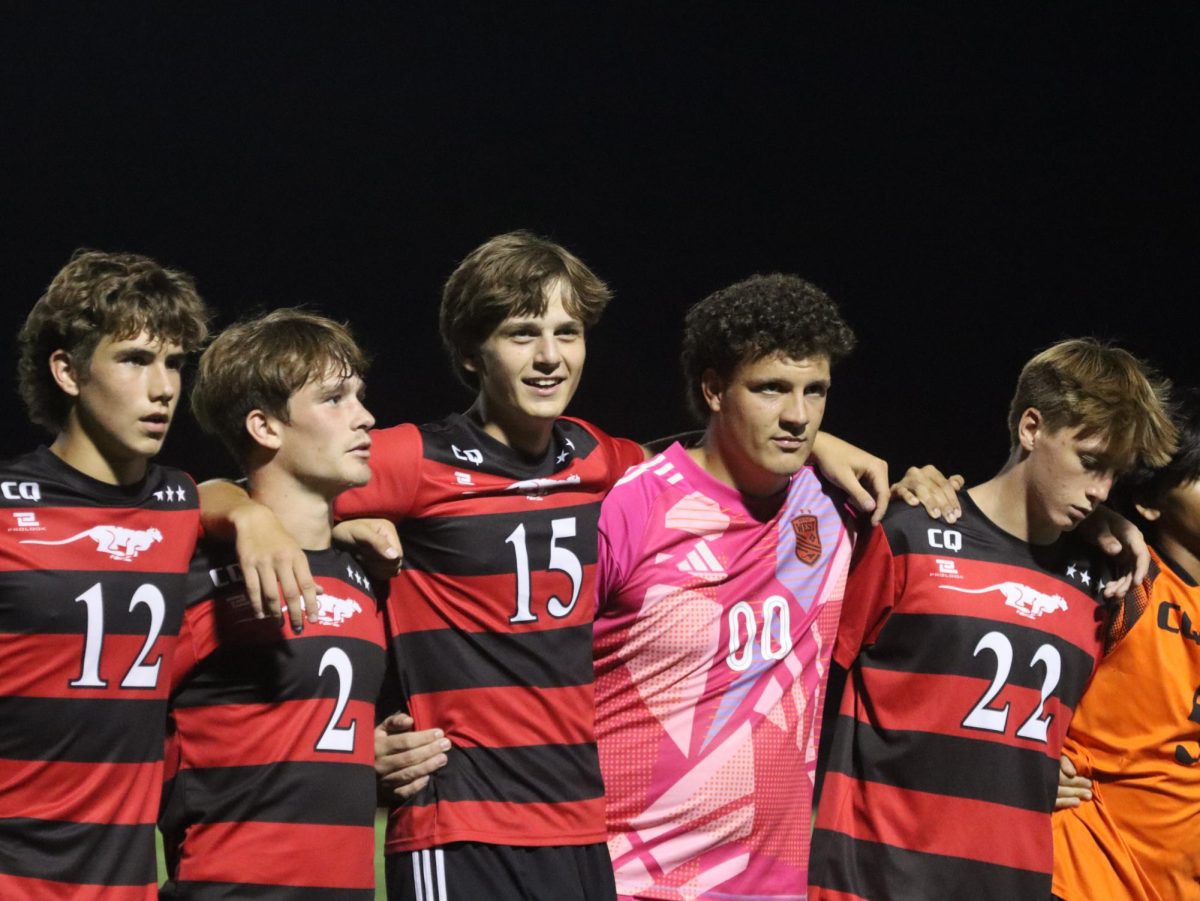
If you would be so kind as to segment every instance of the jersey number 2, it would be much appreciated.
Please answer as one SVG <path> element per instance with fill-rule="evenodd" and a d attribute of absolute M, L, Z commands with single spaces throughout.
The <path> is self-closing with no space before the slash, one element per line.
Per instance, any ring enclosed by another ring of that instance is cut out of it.
<path fill-rule="evenodd" d="M 327 668 L 331 668 L 335 671 L 338 681 L 338 693 L 333 712 L 315 748 L 319 751 L 348 753 L 354 750 L 357 722 L 353 720 L 348 726 L 341 727 L 337 725 L 349 701 L 353 676 L 353 664 L 346 652 L 339 647 L 330 647 L 324 653 L 319 664 L 318 676 L 322 675 Z"/>
<path fill-rule="evenodd" d="M 991 651 L 997 662 L 996 672 L 987 690 L 961 723 L 963 727 L 1003 733 L 1006 729 L 1010 704 L 1006 703 L 1002 708 L 994 709 L 987 706 L 1002 689 L 1010 673 L 1014 654 L 1011 642 L 1005 635 L 996 630 L 985 634 L 975 646 L 974 657 L 984 650 Z M 1036 708 L 1016 731 L 1018 737 L 1045 743 L 1048 739 L 1048 728 L 1053 715 L 1043 716 L 1045 702 L 1057 686 L 1061 675 L 1061 657 L 1057 649 L 1049 644 L 1041 644 L 1035 652 L 1029 666 L 1043 664 L 1045 671 L 1039 702 Z"/>

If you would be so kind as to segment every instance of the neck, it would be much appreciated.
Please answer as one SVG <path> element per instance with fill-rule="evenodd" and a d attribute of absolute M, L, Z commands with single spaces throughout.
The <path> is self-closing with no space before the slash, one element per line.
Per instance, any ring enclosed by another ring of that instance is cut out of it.
<path fill-rule="evenodd" d="M 306 550 L 323 550 L 331 546 L 332 538 L 332 499 L 314 489 L 299 482 L 290 474 L 268 465 L 251 472 L 248 477 L 250 498 L 272 510 L 286 531 Z"/>
<path fill-rule="evenodd" d="M 765 471 L 752 463 L 741 460 L 738 456 L 723 449 L 721 437 L 711 420 L 700 445 L 687 451 L 697 464 L 715 479 L 735 489 L 748 498 L 761 499 L 774 497 L 786 488 L 790 480 L 790 476 Z"/>
<path fill-rule="evenodd" d="M 481 393 L 467 413 L 490 436 L 501 443 L 523 454 L 534 457 L 544 455 L 550 444 L 552 431 L 555 419 L 536 419 L 504 409 L 500 405 L 490 404 Z"/>
<path fill-rule="evenodd" d="M 971 498 L 988 518 L 1004 531 L 1025 542 L 1037 545 L 1053 544 L 1062 535 L 1062 530 L 1051 524 L 1043 521 L 1035 512 L 1029 487 L 1026 463 L 1013 457 L 995 477 L 969 490 Z"/>
<path fill-rule="evenodd" d="M 1159 533 L 1153 542 L 1153 546 L 1167 556 L 1174 564 L 1183 569 L 1192 580 L 1200 584 L 1200 555 L 1169 534 Z"/>
<path fill-rule="evenodd" d="M 145 477 L 149 463 L 147 458 L 137 455 L 124 459 L 116 459 L 105 454 L 90 440 L 69 429 L 60 432 L 50 447 L 51 452 L 71 467 L 96 480 L 104 483 L 123 486 L 137 483 Z"/>

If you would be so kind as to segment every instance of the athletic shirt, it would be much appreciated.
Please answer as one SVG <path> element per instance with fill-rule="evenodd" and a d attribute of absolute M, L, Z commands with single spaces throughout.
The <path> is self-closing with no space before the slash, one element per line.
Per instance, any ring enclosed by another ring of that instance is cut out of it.
<path fill-rule="evenodd" d="M 163 743 L 171 663 L 184 607 L 184 579 L 200 528 L 195 484 L 183 472 L 151 465 L 141 483 L 122 487 L 96 481 L 67 465 L 45 447 L 0 466 L 0 898 L 132 901 L 156 897 L 155 826 L 163 763 Z"/>
<path fill-rule="evenodd" d="M 610 437 L 578 419 L 558 419 L 546 455 L 530 460 L 497 441 L 465 416 L 455 415 L 426 426 L 405 425 L 373 432 L 370 484 L 341 495 L 336 506 L 339 517 L 379 516 L 396 521 L 404 549 L 403 571 L 392 581 L 386 616 L 402 692 L 417 729 L 442 728 L 454 745 L 446 764 L 417 795 L 391 810 L 386 849 L 394 854 L 463 840 L 515 846 L 587 844 L 604 841 L 604 801 L 595 744 L 591 653 L 597 520 L 602 497 L 630 465 L 645 459 L 637 443 Z"/>
<path fill-rule="evenodd" d="M 1100 592 L 1106 577 L 1098 552 L 1070 533 L 1049 546 L 1030 546 L 996 527 L 964 492 L 962 518 L 951 526 L 930 519 L 922 508 L 901 508 L 873 530 L 851 572 L 833 660 L 849 671 L 838 717 L 826 727 L 831 746 L 813 839 L 809 899 L 959 899 L 1011 901 L 1049 896 L 1052 847 L 1050 820 L 1065 729 L 1103 646 L 1104 609 Z"/>
<path fill-rule="evenodd" d="M 374 898 L 374 712 L 385 669 L 386 644 L 382 618 L 366 578 L 353 558 L 338 549 L 305 552 L 312 574 L 324 593 L 319 595 L 318 623 L 307 622 L 298 637 L 287 624 L 255 619 L 232 547 L 204 542 L 192 563 L 192 587 L 172 676 L 171 710 L 160 821 L 169 871 L 162 898 L 221 899 L 235 896 L 269 899 L 308 897 L 367 901 Z"/>
<path fill-rule="evenodd" d="M 1069 901 L 1092 901 L 1109 898 L 1137 901 L 1198 901 L 1200 897 L 1200 586 L 1181 569 L 1153 549 L 1150 576 L 1125 607 L 1136 619 L 1122 641 L 1102 661 L 1073 718 L 1064 749 L 1080 773 L 1093 779 L 1093 800 L 1054 814 L 1054 893 Z"/>
<path fill-rule="evenodd" d="M 738 491 L 712 478 L 678 444 L 626 475 L 605 500 L 600 518 L 599 607 L 595 639 L 597 736 L 608 801 L 609 841 L 619 896 L 649 899 L 796 899 L 806 886 L 813 785 L 822 698 L 853 546 L 840 507 L 809 467 L 793 475 L 780 507 L 765 520 L 751 514 Z"/>

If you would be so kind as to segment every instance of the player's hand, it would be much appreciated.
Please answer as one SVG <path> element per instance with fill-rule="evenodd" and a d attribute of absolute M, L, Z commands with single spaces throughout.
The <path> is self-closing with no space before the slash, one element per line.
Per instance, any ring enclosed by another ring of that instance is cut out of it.
<path fill-rule="evenodd" d="M 395 526 L 390 520 L 364 518 L 348 520 L 338 523 L 333 529 L 333 540 L 358 556 L 372 578 L 381 581 L 389 580 L 400 571 L 402 560 L 402 546 Z"/>
<path fill-rule="evenodd" d="M 961 508 L 957 494 L 963 487 L 964 479 L 961 475 L 946 476 L 933 465 L 918 467 L 909 467 L 902 480 L 891 487 L 892 498 L 903 501 L 910 506 L 922 505 L 930 517 L 943 519 L 946 523 L 954 523 L 961 515 Z"/>
<path fill-rule="evenodd" d="M 1144 581 L 1149 570 L 1150 556 L 1144 537 L 1139 529 L 1128 520 L 1105 505 L 1101 505 L 1077 527 L 1083 537 L 1096 545 L 1107 554 L 1116 558 L 1117 576 L 1105 585 L 1103 595 L 1108 598 L 1123 597 L 1134 586 Z"/>
<path fill-rule="evenodd" d="M 282 621 L 282 606 L 286 606 L 288 619 L 295 634 L 302 632 L 306 612 L 309 621 L 316 623 L 318 612 L 317 594 L 323 593 L 312 577 L 306 555 L 268 507 L 251 501 L 231 513 L 229 521 L 235 530 L 235 546 L 244 578 L 247 597 L 259 619 L 269 615 Z"/>
<path fill-rule="evenodd" d="M 1055 809 L 1065 809 L 1079 807 L 1083 801 L 1090 801 L 1093 797 L 1091 789 L 1092 781 L 1085 777 L 1078 775 L 1075 767 L 1066 755 L 1061 755 L 1060 760 L 1060 769 L 1055 804 Z"/>
<path fill-rule="evenodd" d="M 406 713 L 395 713 L 384 720 L 375 728 L 375 767 L 381 805 L 386 805 L 397 799 L 404 800 L 414 795 L 427 785 L 431 775 L 449 762 L 446 753 L 452 745 L 440 729 L 413 731 L 413 718 Z"/>
<path fill-rule="evenodd" d="M 816 465 L 824 477 L 847 493 L 852 504 L 863 513 L 872 513 L 871 524 L 879 523 L 886 511 L 889 499 L 888 478 L 888 467 L 885 461 L 826 432 L 819 432 L 815 438 L 813 451 Z"/>

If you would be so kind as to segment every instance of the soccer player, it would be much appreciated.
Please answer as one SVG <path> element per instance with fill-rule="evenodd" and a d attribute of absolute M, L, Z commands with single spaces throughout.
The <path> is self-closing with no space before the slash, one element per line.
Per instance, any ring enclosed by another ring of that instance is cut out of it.
<path fill-rule="evenodd" d="M 364 356 L 344 326 L 301 310 L 281 310 L 226 328 L 203 353 L 191 402 L 201 426 L 221 439 L 246 473 L 251 498 L 271 509 L 305 551 L 315 581 L 321 588 L 317 619 L 298 634 L 273 619 L 257 618 L 247 599 L 244 580 L 231 546 L 203 541 L 192 563 L 192 586 L 172 672 L 166 780 L 159 822 L 169 865 L 164 899 L 260 898 L 374 898 L 374 712 L 385 669 L 386 645 L 382 616 L 365 575 L 350 554 L 331 546 L 332 502 L 342 491 L 369 481 L 372 416 L 362 404 Z"/>
<path fill-rule="evenodd" d="M 19 335 L 19 385 L 31 419 L 55 435 L 51 445 L 0 464 L 0 502 L 4 506 L 0 550 L 0 898 L 130 901 L 155 898 L 155 826 L 161 781 L 170 661 L 183 613 L 183 584 L 200 525 L 196 487 L 186 474 L 149 463 L 162 446 L 178 402 L 183 361 L 206 338 L 208 313 L 189 276 L 141 256 L 90 251 L 76 253 L 33 307 Z"/>
<path fill-rule="evenodd" d="M 1116 624 L 1125 635 L 1100 664 L 1073 717 L 1064 746 L 1067 773 L 1091 779 L 1091 800 L 1054 812 L 1054 894 L 1066 901 L 1091 901 L 1108 898 L 1136 901 L 1200 901 L 1200 671 L 1200 391 L 1186 393 L 1175 418 L 1181 437 L 1177 453 L 1162 470 L 1139 469 L 1122 481 L 1121 492 L 1150 537 L 1153 562 L 1149 578 L 1127 599 Z"/>
<path fill-rule="evenodd" d="M 1050 824 L 1060 752 L 1070 716 L 1104 647 L 1107 620 L 1102 597 L 1107 568 L 1096 550 L 1070 532 L 1106 498 L 1115 474 L 1139 462 L 1161 466 L 1172 452 L 1176 433 L 1163 408 L 1165 385 L 1127 352 L 1085 339 L 1057 343 L 1028 362 L 1021 373 L 1009 414 L 1011 453 L 1000 474 L 962 495 L 962 517 L 950 527 L 931 523 L 922 511 L 901 508 L 871 532 L 850 576 L 833 659 L 850 670 L 838 717 L 826 726 L 831 751 L 813 839 L 810 899 L 1039 898 L 1050 894 L 1052 842 Z"/>
<path fill-rule="evenodd" d="M 682 360 L 691 406 L 707 426 L 701 441 L 689 449 L 677 443 L 624 477 L 604 500 L 599 524 L 598 610 L 595 628 L 596 730 L 607 796 L 609 841 L 619 898 L 781 899 L 802 897 L 807 878 L 813 783 L 823 693 L 854 540 L 844 499 L 807 465 L 825 410 L 833 365 L 852 350 L 855 338 L 826 294 L 793 275 L 756 276 L 710 295 L 687 312 Z"/>

